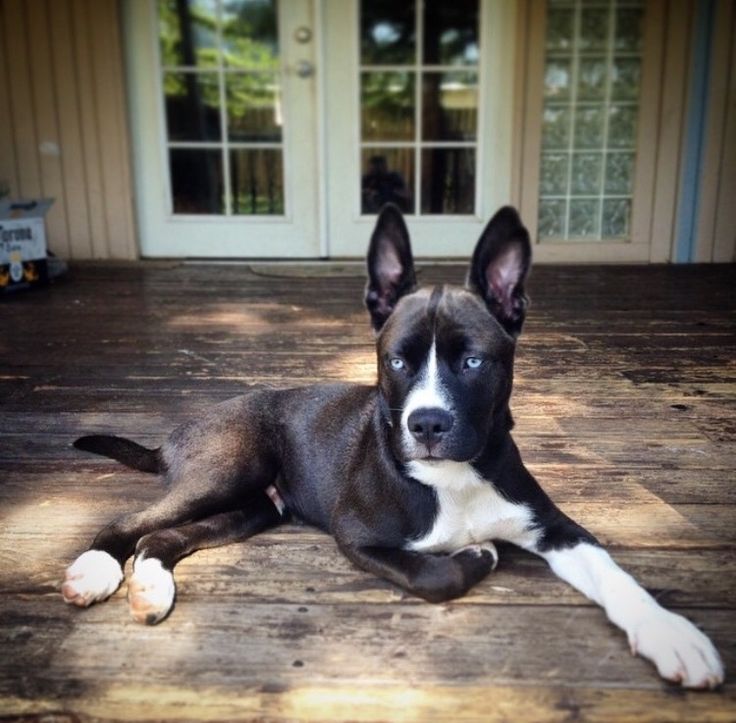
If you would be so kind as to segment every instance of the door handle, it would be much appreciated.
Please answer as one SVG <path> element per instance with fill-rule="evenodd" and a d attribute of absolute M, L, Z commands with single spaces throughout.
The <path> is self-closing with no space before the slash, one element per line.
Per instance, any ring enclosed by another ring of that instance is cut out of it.
<path fill-rule="evenodd" d="M 301 60 L 296 63 L 295 67 L 295 71 L 297 75 L 301 78 L 308 78 L 315 74 L 314 73 L 315 69 L 313 64 L 309 61 L 305 60 Z"/>

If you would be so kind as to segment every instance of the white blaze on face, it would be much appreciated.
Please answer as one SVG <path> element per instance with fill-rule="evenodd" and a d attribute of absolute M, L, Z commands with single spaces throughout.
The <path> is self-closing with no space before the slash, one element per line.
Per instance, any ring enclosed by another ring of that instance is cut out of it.
<path fill-rule="evenodd" d="M 411 454 L 418 444 L 409 430 L 408 421 L 410 414 L 419 409 L 441 409 L 448 412 L 452 411 L 451 404 L 446 391 L 442 384 L 439 373 L 435 339 L 433 338 L 422 372 L 406 399 L 401 420 L 405 449 Z"/>

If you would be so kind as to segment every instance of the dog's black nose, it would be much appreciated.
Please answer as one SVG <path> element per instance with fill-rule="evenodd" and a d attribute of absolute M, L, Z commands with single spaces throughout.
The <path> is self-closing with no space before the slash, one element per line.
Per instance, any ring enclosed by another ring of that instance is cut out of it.
<path fill-rule="evenodd" d="M 438 408 L 422 408 L 414 411 L 409 415 L 407 422 L 409 430 L 416 440 L 430 448 L 439 442 L 443 437 L 453 427 L 453 418 L 451 414 L 445 410 Z"/>

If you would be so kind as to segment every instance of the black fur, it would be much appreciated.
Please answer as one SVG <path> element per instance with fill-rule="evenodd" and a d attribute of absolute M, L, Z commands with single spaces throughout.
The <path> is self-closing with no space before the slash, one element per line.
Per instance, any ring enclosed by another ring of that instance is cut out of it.
<path fill-rule="evenodd" d="M 111 458 L 116 460 L 127 466 L 140 471 L 151 473 L 158 473 L 162 471 L 160 455 L 160 449 L 149 449 L 130 440 L 121 437 L 108 435 L 89 435 L 77 439 L 73 444 L 75 448 Z"/>
<path fill-rule="evenodd" d="M 283 390 L 256 390 L 216 406 L 208 413 L 176 429 L 159 450 L 150 450 L 118 437 L 86 436 L 75 443 L 78 448 L 109 456 L 142 471 L 160 471 L 169 485 L 166 496 L 146 510 L 119 518 L 98 535 L 91 548 L 107 551 L 122 564 L 135 548 L 172 566 L 182 555 L 200 547 L 242 538 L 281 521 L 264 492 L 274 485 L 292 516 L 330 532 L 350 560 L 426 599 L 437 602 L 461 595 L 491 570 L 495 561 L 486 553 L 435 554 L 412 552 L 406 546 L 430 532 L 439 513 L 436 489 L 407 475 L 407 463 L 425 457 L 469 463 L 509 501 L 530 505 L 542 545 L 566 546 L 595 539 L 563 515 L 553 504 L 525 468 L 510 435 L 512 424 L 509 408 L 516 334 L 521 328 L 526 307 L 524 285 L 530 262 L 529 238 L 514 209 L 503 209 L 490 221 L 476 247 L 465 288 L 447 286 L 415 291 L 416 279 L 407 229 L 397 208 L 389 206 L 381 211 L 369 248 L 366 302 L 377 337 L 378 385 L 335 384 Z M 401 418 L 405 400 L 421 374 L 432 344 L 436 345 L 437 370 L 451 403 L 452 425 L 424 445 L 420 439 L 408 450 Z M 465 362 L 470 356 L 483 362 L 472 369 Z"/>

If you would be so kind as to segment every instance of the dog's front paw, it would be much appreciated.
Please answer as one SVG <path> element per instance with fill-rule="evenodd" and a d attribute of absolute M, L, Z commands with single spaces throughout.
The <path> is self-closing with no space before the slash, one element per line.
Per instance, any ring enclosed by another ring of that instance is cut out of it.
<path fill-rule="evenodd" d="M 164 568 L 158 559 L 151 558 L 135 561 L 133 574 L 128 584 L 128 599 L 131 616 L 138 622 L 153 625 L 164 619 L 171 609 L 173 605 L 175 594 L 175 586 L 173 574 Z"/>
<path fill-rule="evenodd" d="M 65 602 L 82 607 L 86 607 L 96 602 L 105 600 L 117 590 L 123 578 L 123 574 L 120 564 L 109 554 L 100 550 L 88 550 L 77 558 L 73 564 L 67 568 L 64 582 L 61 589 Z"/>
<path fill-rule="evenodd" d="M 459 549 L 452 553 L 453 557 L 463 554 L 470 555 L 477 558 L 481 558 L 487 555 L 492 558 L 492 563 L 491 570 L 494 570 L 498 566 L 499 556 L 496 547 L 492 542 L 488 541 L 482 543 L 468 545 Z"/>
<path fill-rule="evenodd" d="M 653 661 L 661 676 L 689 688 L 714 688 L 724 681 L 724 669 L 718 653 L 709 639 L 689 621 L 681 616 L 663 609 L 657 609 L 637 622 L 628 635 L 632 653 L 641 655 Z"/>

